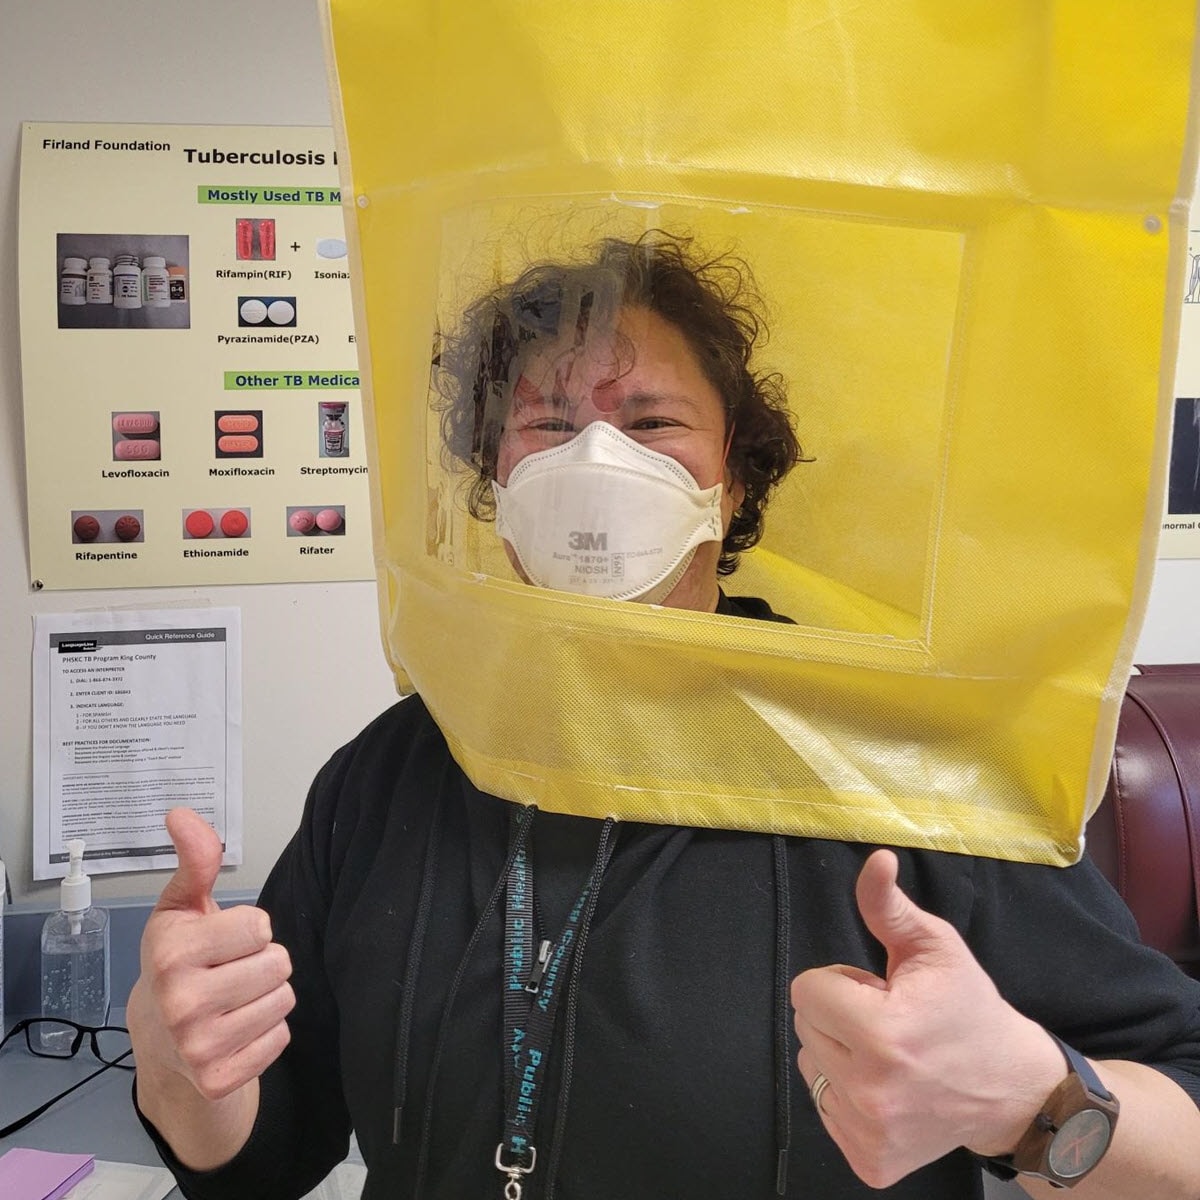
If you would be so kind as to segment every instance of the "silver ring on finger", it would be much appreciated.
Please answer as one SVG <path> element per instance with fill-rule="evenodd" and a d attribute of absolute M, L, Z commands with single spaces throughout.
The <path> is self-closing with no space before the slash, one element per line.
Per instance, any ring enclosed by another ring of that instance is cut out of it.
<path fill-rule="evenodd" d="M 819 1072 L 810 1088 L 810 1095 L 813 1105 L 821 1115 L 826 1115 L 821 1103 L 824 1094 L 830 1085 L 830 1081 L 823 1072 Z"/>

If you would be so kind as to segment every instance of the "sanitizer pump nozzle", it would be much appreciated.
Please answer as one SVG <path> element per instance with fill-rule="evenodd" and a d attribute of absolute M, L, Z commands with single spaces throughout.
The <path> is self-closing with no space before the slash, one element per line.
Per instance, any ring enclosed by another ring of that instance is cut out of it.
<path fill-rule="evenodd" d="M 69 859 L 68 875 L 62 880 L 60 887 L 61 910 L 69 916 L 72 934 L 78 934 L 80 930 L 80 919 L 79 915 L 91 907 L 91 881 L 89 876 L 84 873 L 82 868 L 85 844 L 83 839 L 71 839 L 67 844 Z"/>

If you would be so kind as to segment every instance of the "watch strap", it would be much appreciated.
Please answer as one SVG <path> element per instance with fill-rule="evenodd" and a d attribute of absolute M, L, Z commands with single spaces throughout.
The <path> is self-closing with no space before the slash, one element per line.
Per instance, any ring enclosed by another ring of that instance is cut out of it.
<path fill-rule="evenodd" d="M 1068 1187 L 1083 1178 L 1091 1169 L 1072 1179 L 1056 1178 L 1039 1168 L 1044 1162 L 1033 1163 L 1028 1149 L 1030 1143 L 1044 1143 L 1048 1146 L 1053 1136 L 1055 1127 L 1047 1110 L 1055 1107 L 1055 1102 L 1066 1089 L 1082 1090 L 1089 1101 L 1094 1100 L 1098 1108 L 1105 1113 L 1109 1123 L 1110 1135 L 1119 1111 L 1119 1103 L 1103 1084 L 1095 1070 L 1085 1057 L 1050 1032 L 1064 1057 L 1068 1070 L 1066 1078 L 1054 1089 L 1013 1153 L 991 1157 L 975 1156 L 985 1171 L 1002 1180 L 1010 1181 L 1025 1173 L 1048 1180 L 1055 1187 Z M 1045 1154 L 1035 1153 L 1032 1157 L 1044 1161 Z"/>
<path fill-rule="evenodd" d="M 1088 1092 L 1107 1102 L 1111 1102 L 1115 1099 L 1103 1084 L 1095 1070 L 1087 1059 L 1052 1033 L 1049 1034 L 1056 1043 L 1063 1054 L 1069 1069 L 1080 1077 Z"/>

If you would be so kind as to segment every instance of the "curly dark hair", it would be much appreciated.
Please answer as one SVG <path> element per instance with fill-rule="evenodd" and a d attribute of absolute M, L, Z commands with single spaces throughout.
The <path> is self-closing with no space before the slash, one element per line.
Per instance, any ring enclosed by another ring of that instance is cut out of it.
<path fill-rule="evenodd" d="M 538 264 L 469 305 L 457 329 L 439 338 L 434 357 L 434 386 L 440 398 L 443 443 L 449 452 L 476 472 L 466 499 L 470 513 L 481 521 L 495 518 L 493 490 L 500 440 L 522 364 L 535 349 L 571 335 L 576 341 L 601 320 L 611 327 L 622 307 L 642 307 L 655 313 L 682 331 L 702 370 L 724 401 L 726 432 L 734 428 L 726 465 L 746 490 L 722 543 L 718 574 L 733 573 L 739 554 L 762 539 L 765 507 L 772 492 L 802 456 L 787 403 L 786 385 L 780 374 L 755 372 L 749 365 L 754 347 L 767 336 L 762 304 L 747 263 L 728 254 L 706 259 L 694 251 L 691 238 L 653 229 L 632 242 L 608 237 L 595 245 L 586 261 Z"/>

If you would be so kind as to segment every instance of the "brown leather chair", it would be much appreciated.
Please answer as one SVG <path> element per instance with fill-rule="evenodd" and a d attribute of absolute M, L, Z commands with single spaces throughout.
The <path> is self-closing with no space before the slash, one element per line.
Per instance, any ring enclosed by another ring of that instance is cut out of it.
<path fill-rule="evenodd" d="M 1105 797 L 1087 827 L 1087 852 L 1121 894 L 1137 920 L 1144 941 L 1172 957 L 1186 972 L 1200 979 L 1200 687 L 1200 663 L 1138 667 L 1140 673 L 1131 677 L 1120 714 L 1112 771 Z"/>

